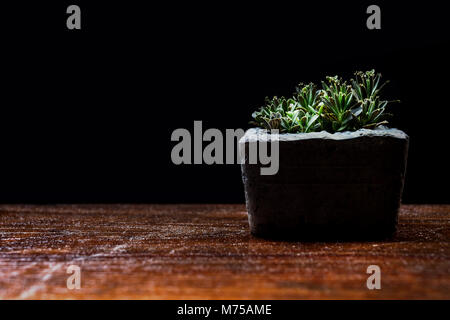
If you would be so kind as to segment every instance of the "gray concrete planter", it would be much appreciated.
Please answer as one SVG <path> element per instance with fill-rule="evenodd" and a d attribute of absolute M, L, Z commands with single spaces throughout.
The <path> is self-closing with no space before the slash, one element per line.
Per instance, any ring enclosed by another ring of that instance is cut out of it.
<path fill-rule="evenodd" d="M 331 133 L 323 132 L 300 134 L 279 134 L 279 169 L 276 175 L 260 175 L 261 164 L 248 164 L 249 143 L 258 142 L 266 131 L 261 129 L 249 129 L 238 144 L 246 150 L 245 162 L 241 164 L 251 234 L 264 237 L 286 239 L 368 239 L 376 239 L 390 237 L 396 231 L 399 207 L 404 183 L 409 137 L 400 130 L 383 128 L 374 130 L 361 129 L 355 132 Z"/>

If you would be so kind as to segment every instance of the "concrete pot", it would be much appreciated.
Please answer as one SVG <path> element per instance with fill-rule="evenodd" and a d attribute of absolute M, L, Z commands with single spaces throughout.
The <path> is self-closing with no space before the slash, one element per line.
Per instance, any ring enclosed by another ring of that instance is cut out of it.
<path fill-rule="evenodd" d="M 261 175 L 262 164 L 249 164 L 249 144 L 267 139 L 266 130 L 258 129 L 249 129 L 239 142 L 240 148 L 246 151 L 241 165 L 251 234 L 270 238 L 315 240 L 324 239 L 341 240 L 350 239 L 378 239 L 392 236 L 397 228 L 398 215 L 405 175 L 409 138 L 404 132 L 394 129 L 381 128 L 374 130 L 363 129 L 353 132 L 333 133 L 324 132 L 279 135 L 279 169 L 276 175 Z"/>

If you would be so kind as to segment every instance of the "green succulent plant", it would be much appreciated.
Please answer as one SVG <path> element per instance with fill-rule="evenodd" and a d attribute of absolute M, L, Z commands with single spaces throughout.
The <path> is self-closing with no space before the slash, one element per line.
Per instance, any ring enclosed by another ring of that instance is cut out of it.
<path fill-rule="evenodd" d="M 298 102 L 299 105 L 305 109 L 311 108 L 316 109 L 318 108 L 321 101 L 320 98 L 320 90 L 318 90 L 315 84 L 311 83 L 307 84 L 299 83 L 297 87 L 296 86 L 296 91 L 294 95 L 294 100 Z"/>
<path fill-rule="evenodd" d="M 265 103 L 263 107 L 261 107 L 259 111 L 255 111 L 252 115 L 254 119 L 252 123 L 262 127 L 266 129 L 281 129 L 281 120 L 290 109 L 291 111 L 291 104 L 296 102 L 291 99 L 287 99 L 283 97 L 278 98 L 276 96 L 271 99 L 267 97 L 265 99 Z"/>
<path fill-rule="evenodd" d="M 376 74 L 374 69 L 369 71 L 363 72 L 359 71 L 355 73 L 355 79 L 351 80 L 353 89 L 353 93 L 357 100 L 359 105 L 357 114 L 354 119 L 356 129 L 357 128 L 374 128 L 383 124 L 388 124 L 387 117 L 392 115 L 386 112 L 385 111 L 387 105 L 391 102 L 399 102 L 399 100 L 392 101 L 382 100 L 380 97 L 381 90 L 389 81 L 381 83 L 382 74 Z"/>
<path fill-rule="evenodd" d="M 274 97 L 270 100 L 267 96 L 265 100 L 265 105 L 253 113 L 254 121 L 252 123 L 266 129 L 278 129 L 282 133 L 310 132 L 317 131 L 321 126 L 319 119 L 322 111 L 322 107 L 318 106 L 319 100 L 319 96 L 318 92 L 313 84 L 306 85 L 300 84 L 297 90 L 297 94 L 292 98 Z"/>
<path fill-rule="evenodd" d="M 380 92 L 387 82 L 381 84 L 381 74 L 376 74 L 374 70 L 363 72 L 359 71 L 355 73 L 355 79 L 350 80 L 351 85 L 338 76 L 326 77 L 326 81 L 322 81 L 322 89 L 318 89 L 314 83 L 305 84 L 301 83 L 296 87 L 296 91 L 292 98 L 276 97 L 270 99 L 266 97 L 264 106 L 252 114 L 254 119 L 251 123 L 266 129 L 278 129 L 282 133 L 295 133 L 312 132 L 324 130 L 331 132 L 352 131 L 362 128 L 373 129 L 380 125 L 388 123 L 386 119 L 390 114 L 385 112 L 388 103 L 394 102 L 380 99 Z"/>
<path fill-rule="evenodd" d="M 333 77 L 327 76 L 327 82 L 322 81 L 322 100 L 325 106 L 323 121 L 325 130 L 335 132 L 349 130 L 352 128 L 352 121 L 358 109 L 358 103 L 354 98 L 351 85 L 336 76 Z"/>
<path fill-rule="evenodd" d="M 366 72 L 358 71 L 354 73 L 356 79 L 350 79 L 353 87 L 353 91 L 358 101 L 362 101 L 365 99 L 375 99 L 379 94 L 382 89 L 389 81 L 387 81 L 384 83 L 380 84 L 381 74 L 376 74 L 374 69 Z"/>

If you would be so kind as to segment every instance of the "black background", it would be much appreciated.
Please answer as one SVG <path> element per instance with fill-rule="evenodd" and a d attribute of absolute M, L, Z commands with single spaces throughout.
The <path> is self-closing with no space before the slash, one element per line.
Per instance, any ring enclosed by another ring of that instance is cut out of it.
<path fill-rule="evenodd" d="M 2 59 L 0 97 L 0 202 L 69 202 L 244 202 L 239 165 L 173 165 L 169 154 L 175 144 L 169 140 L 175 128 L 186 128 L 192 132 L 194 120 L 202 120 L 204 129 L 248 128 L 251 112 L 262 104 L 265 96 L 290 94 L 298 82 L 320 81 L 326 75 L 352 76 L 353 71 L 375 68 L 391 81 L 386 93 L 387 97 L 402 100 L 401 104 L 392 105 L 392 126 L 400 128 L 410 135 L 410 149 L 406 184 L 403 199 L 405 203 L 448 203 L 447 189 L 449 159 L 447 130 L 450 112 L 448 13 L 441 2 L 412 3 L 408 1 L 374 2 L 325 1 L 282 3 L 214 1 L 202 2 L 84 1 L 16 1 L 1 5 L 0 27 Z M 82 9 L 82 30 L 66 30 L 66 7 L 77 3 Z M 382 30 L 366 29 L 366 7 L 377 3 L 381 8 Z"/>
<path fill-rule="evenodd" d="M 273 300 L 248 300 L 244 301 L 228 300 L 191 300 L 187 301 L 171 300 L 131 301 L 127 300 L 101 301 L 88 301 L 84 300 L 66 301 L 4 301 L 0 302 L 2 310 L 11 310 L 20 318 L 28 317 L 45 313 L 47 319 L 60 319 L 61 315 L 68 310 L 74 318 L 85 318 L 88 313 L 90 318 L 105 318 L 120 319 L 141 316 L 145 314 L 152 318 L 169 319 L 202 319 L 202 316 L 188 315 L 178 315 L 177 311 L 186 304 L 188 307 L 203 306 L 219 310 L 228 304 L 250 306 L 266 304 L 271 305 L 271 315 L 223 315 L 213 312 L 209 315 L 207 319 L 295 319 L 312 313 L 316 318 L 327 318 L 331 316 L 342 316 L 348 319 L 365 319 L 369 320 L 382 318 L 389 314 L 395 317 L 437 317 L 445 312 L 448 307 L 448 301 L 416 300 L 412 301 L 386 300 L 382 301 L 370 300 L 337 301 L 291 300 L 287 301 Z"/>

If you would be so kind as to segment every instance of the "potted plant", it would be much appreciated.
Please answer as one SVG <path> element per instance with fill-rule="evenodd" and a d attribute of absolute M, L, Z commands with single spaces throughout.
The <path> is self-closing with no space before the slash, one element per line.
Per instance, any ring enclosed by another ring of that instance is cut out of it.
<path fill-rule="evenodd" d="M 338 77 L 327 77 L 319 90 L 315 84 L 299 84 L 292 98 L 266 98 L 265 105 L 252 114 L 256 128 L 249 129 L 238 143 L 245 154 L 241 165 L 250 227 L 251 232 L 258 236 L 275 238 L 312 239 L 373 239 L 391 236 L 396 230 L 405 173 L 409 138 L 404 132 L 386 127 L 388 114 L 385 109 L 391 101 L 381 99 L 381 91 L 386 83 L 381 84 L 381 75 L 372 70 L 365 72 L 356 72 L 354 77 L 349 83 Z M 259 163 L 249 163 L 249 145 L 267 135 L 273 139 L 275 135 L 270 130 L 278 130 L 279 169 L 275 175 L 262 175 L 260 169 L 263 165 Z"/>

